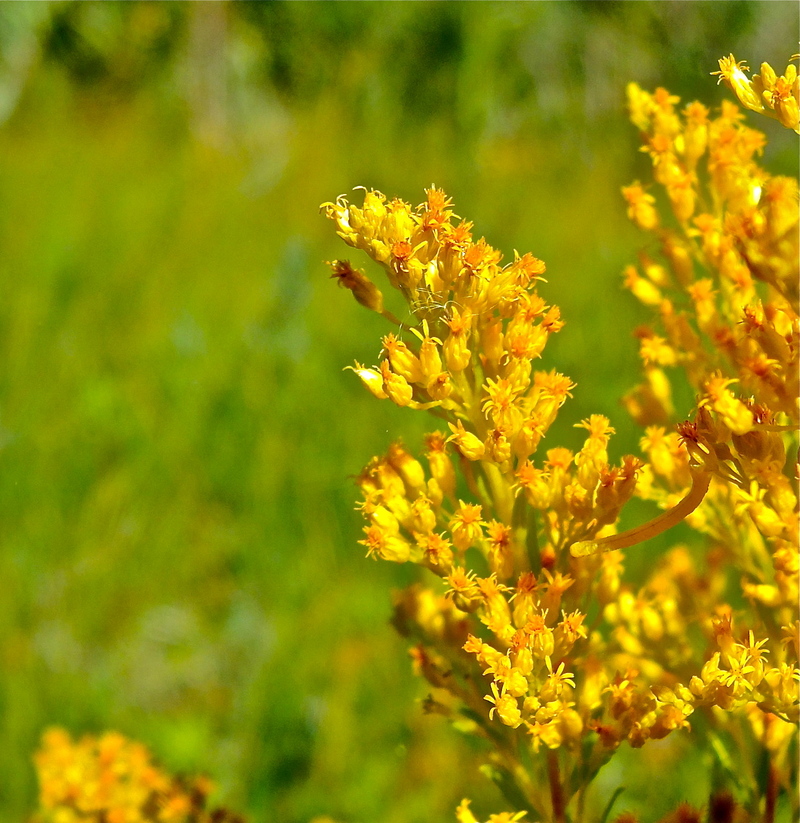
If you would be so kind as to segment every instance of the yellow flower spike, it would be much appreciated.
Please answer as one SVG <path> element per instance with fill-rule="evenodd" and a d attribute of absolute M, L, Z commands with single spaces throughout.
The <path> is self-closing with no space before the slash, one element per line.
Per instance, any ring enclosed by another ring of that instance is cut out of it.
<path fill-rule="evenodd" d="M 591 541 L 582 541 L 572 544 L 569 551 L 573 557 L 582 557 L 633 546 L 653 538 L 681 522 L 699 506 L 709 489 L 711 473 L 701 469 L 692 469 L 692 486 L 684 498 L 675 506 L 647 523 L 617 534 Z"/>
<path fill-rule="evenodd" d="M 470 666 L 491 676 L 488 700 L 497 740 L 520 743 L 510 727 L 530 730 L 534 749 L 563 747 L 558 757 L 569 775 L 591 729 L 609 749 L 627 739 L 635 747 L 685 727 L 695 707 L 711 708 L 710 720 L 736 724 L 750 701 L 782 723 L 797 706 L 788 702 L 789 671 L 778 668 L 790 657 L 759 619 L 774 610 L 774 627 L 791 623 L 798 578 L 793 540 L 797 497 L 783 471 L 790 436 L 778 428 L 796 417 L 796 183 L 768 176 L 757 164 L 765 138 L 744 125 L 745 113 L 737 103 L 725 102 L 719 115 L 696 102 L 678 111 L 678 99 L 661 88 L 651 95 L 631 85 L 628 102 L 664 191 L 657 195 L 638 181 L 622 190 L 630 218 L 655 241 L 626 274 L 629 288 L 658 315 L 652 327 L 637 330 L 646 382 L 629 404 L 648 429 L 642 446 L 650 462 L 627 458 L 618 467 L 608 464 L 608 421 L 598 416 L 578 454 L 552 447 L 545 458 L 531 460 L 573 385 L 557 372 L 533 372 L 531 363 L 562 323 L 557 309 L 531 291 L 544 266 L 518 254 L 503 268 L 498 250 L 472 237 L 470 224 L 453 225 L 452 203 L 436 188 L 416 210 L 371 192 L 360 210 L 341 200 L 330 209 L 344 238 L 379 261 L 412 310 L 414 339 L 398 332 L 384 339 L 385 362 L 364 376 L 383 395 L 417 409 L 441 400 L 436 412 L 451 428 L 427 438 L 429 469 L 409 481 L 400 466 L 375 465 L 361 482 L 371 555 L 398 551 L 393 539 L 407 542 L 408 557 L 440 577 L 448 593 L 439 598 L 427 588 L 429 608 L 408 609 L 404 625 L 424 638 L 433 665 L 418 669 L 474 709 L 483 693 L 457 694 L 451 684 L 471 682 Z M 689 516 L 692 528 L 710 534 L 706 562 L 698 566 L 684 549 L 682 563 L 670 558 L 632 588 L 622 581 L 621 549 L 659 534 Z M 792 71 L 781 78 L 766 65 L 751 82 L 732 57 L 723 65 L 739 94 L 754 94 L 763 114 L 775 118 L 795 100 Z M 725 632 L 721 600 L 734 558 L 744 575 L 741 630 Z M 632 493 L 662 507 L 654 520 L 617 535 L 607 535 Z M 686 400 L 676 372 L 683 371 L 699 406 L 696 423 L 677 432 L 664 431 L 673 416 L 672 390 Z M 548 775 L 517 763 L 513 746 L 506 767 L 534 808 Z M 685 640 L 690 620 L 702 627 L 711 648 L 703 650 Z M 459 823 L 478 823 L 463 802 Z M 455 474 L 462 475 L 464 501 L 457 500 Z M 696 511 L 707 493 L 711 503 Z M 754 636 L 741 634 L 751 622 Z"/>
<path fill-rule="evenodd" d="M 683 176 L 683 171 L 675 153 L 676 148 L 670 139 L 662 134 L 657 134 L 651 139 L 649 147 L 645 147 L 645 151 L 650 154 L 653 162 L 653 178 L 663 186 L 668 187 Z"/>
<path fill-rule="evenodd" d="M 573 427 L 586 429 L 589 433 L 589 440 L 601 446 L 605 446 L 609 441 L 610 435 L 615 433 L 614 428 L 610 426 L 608 418 L 603 415 L 593 414 Z"/>
<path fill-rule="evenodd" d="M 352 227 L 350 223 L 350 208 L 344 195 L 340 195 L 335 202 L 328 202 L 321 205 L 320 209 L 328 219 L 333 220 L 337 226 L 337 234 L 349 245 L 355 247 L 358 245 L 358 236 L 356 231 Z"/>
<path fill-rule="evenodd" d="M 424 210 L 422 221 L 423 227 L 429 229 L 440 229 L 450 222 L 451 219 L 454 215 L 450 208 L 453 204 L 451 199 L 446 195 L 444 191 L 433 186 L 425 190 L 427 197 L 426 203 L 421 206 Z"/>
<path fill-rule="evenodd" d="M 764 680 L 773 693 L 770 701 L 773 705 L 775 710 L 782 712 L 785 717 L 796 724 L 798 713 L 798 681 L 800 681 L 800 670 L 795 666 L 784 663 L 779 666 L 769 670 L 765 673 Z"/>
<path fill-rule="evenodd" d="M 548 481 L 550 497 L 550 505 L 554 508 L 558 508 L 563 505 L 565 491 L 570 479 L 569 472 L 574 460 L 574 455 L 569 449 L 558 447 L 547 451 L 547 458 L 545 465 L 549 471 Z"/>
<path fill-rule="evenodd" d="M 749 680 L 747 676 L 754 671 L 754 667 L 750 665 L 750 656 L 746 649 L 739 656 L 733 655 L 726 655 L 728 667 L 727 671 L 722 671 L 719 678 L 720 682 L 733 688 L 735 694 L 739 695 L 745 691 L 752 691 L 753 685 Z"/>
<path fill-rule="evenodd" d="M 662 426 L 650 426 L 645 431 L 645 435 L 640 441 L 640 447 L 647 455 L 651 467 L 655 474 L 666 479 L 674 487 L 684 487 L 690 480 L 686 452 L 680 448 L 679 438 L 676 432 L 667 434 Z"/>
<path fill-rule="evenodd" d="M 671 395 L 671 386 L 668 379 L 662 369 L 650 366 L 645 368 L 646 382 L 635 387 L 621 398 L 622 403 L 635 422 L 641 426 L 647 426 L 652 424 L 666 422 L 671 416 L 674 410 Z"/>
<path fill-rule="evenodd" d="M 390 249 L 391 253 L 389 261 L 390 270 L 394 275 L 393 279 L 402 289 L 413 290 L 418 286 L 423 276 L 423 264 L 417 259 L 412 257 L 415 250 L 408 241 L 403 240 L 393 243 Z"/>
<path fill-rule="evenodd" d="M 505 352 L 503 326 L 502 320 L 498 319 L 487 323 L 481 330 L 481 349 L 484 357 L 496 367 Z"/>

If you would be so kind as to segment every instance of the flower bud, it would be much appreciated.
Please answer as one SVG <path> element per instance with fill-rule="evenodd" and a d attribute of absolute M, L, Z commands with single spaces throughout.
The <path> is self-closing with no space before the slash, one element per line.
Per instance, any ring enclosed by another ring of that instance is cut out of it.
<path fill-rule="evenodd" d="M 333 272 L 332 277 L 338 280 L 339 285 L 350 290 L 358 303 L 374 311 L 381 313 L 384 307 L 382 293 L 365 274 L 352 268 L 348 260 L 336 260 L 330 263 Z"/>
<path fill-rule="evenodd" d="M 485 450 L 485 446 L 477 436 L 471 432 L 466 431 L 461 420 L 454 424 L 448 424 L 453 434 L 448 438 L 448 442 L 453 441 L 462 455 L 469 460 L 476 461 L 483 458 Z"/>
<path fill-rule="evenodd" d="M 345 367 L 356 373 L 366 387 L 373 395 L 379 399 L 387 399 L 388 395 L 384 389 L 383 384 L 384 382 L 381 373 L 374 369 L 369 369 L 356 362 L 354 367 Z"/>
<path fill-rule="evenodd" d="M 413 397 L 413 390 L 404 377 L 392 372 L 388 360 L 384 360 L 381 365 L 382 387 L 386 395 L 398 406 L 407 406 L 411 401 Z"/>

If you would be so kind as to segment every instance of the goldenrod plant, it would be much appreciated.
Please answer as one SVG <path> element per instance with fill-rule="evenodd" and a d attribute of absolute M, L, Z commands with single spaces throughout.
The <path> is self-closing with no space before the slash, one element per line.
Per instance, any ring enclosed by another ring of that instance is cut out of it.
<path fill-rule="evenodd" d="M 41 747 L 34 759 L 40 786 L 40 810 L 31 823 L 242 823 L 242 818 L 223 809 L 208 809 L 207 798 L 213 787 L 207 778 L 180 779 L 170 775 L 155 765 L 146 747 L 115 732 L 106 732 L 98 737 L 87 736 L 74 741 L 64 729 L 52 728 L 43 735 Z"/>
<path fill-rule="evenodd" d="M 399 441 L 369 463 L 358 478 L 367 556 L 422 567 L 416 583 L 394 596 L 394 624 L 411 642 L 412 666 L 431 688 L 424 710 L 446 716 L 461 730 L 485 740 L 486 773 L 502 790 L 512 810 L 490 816 L 489 821 L 574 821 L 614 819 L 587 808 L 587 790 L 598 772 L 624 746 L 639 748 L 678 732 L 707 754 L 717 781 L 707 812 L 713 820 L 774 820 L 779 802 L 796 815 L 798 688 L 798 513 L 794 463 L 798 414 L 798 181 L 770 175 L 758 162 L 767 137 L 747 124 L 740 106 L 726 101 L 715 115 L 697 101 L 684 106 L 664 88 L 650 93 L 631 83 L 628 92 L 630 116 L 652 161 L 653 180 L 622 189 L 630 217 L 649 240 L 625 275 L 626 287 L 655 314 L 653 325 L 637 329 L 644 379 L 623 398 L 629 420 L 593 415 L 574 424 L 586 433 L 577 452 L 548 441 L 548 433 L 576 384 L 551 366 L 535 367 L 548 342 L 564 325 L 558 308 L 546 300 L 545 264 L 531 253 L 515 254 L 509 262 L 458 215 L 446 193 L 432 186 L 419 207 L 367 189 L 359 206 L 343 196 L 322 206 L 344 242 L 372 258 L 409 308 L 394 314 L 371 276 L 343 259 L 331 263 L 334 279 L 390 324 L 377 364 L 351 367 L 373 396 L 435 416 L 440 426 L 424 437 L 425 464 Z M 780 78 L 766 63 L 751 82 L 733 56 L 720 60 L 720 74 L 743 105 L 797 131 L 798 80 L 793 63 Z M 695 535 L 652 559 L 646 579 L 629 582 L 624 575 L 626 551 L 648 553 L 648 541 L 684 521 Z M 641 426 L 641 454 L 609 459 L 614 425 Z M 619 515 L 633 496 L 653 502 L 663 511 L 648 521 L 618 532 Z M 696 399 L 694 409 L 678 408 L 673 389 L 687 384 Z M 664 820 L 700 820 L 700 812 L 683 805 Z M 481 820 L 465 799 L 455 814 L 459 823 Z"/>

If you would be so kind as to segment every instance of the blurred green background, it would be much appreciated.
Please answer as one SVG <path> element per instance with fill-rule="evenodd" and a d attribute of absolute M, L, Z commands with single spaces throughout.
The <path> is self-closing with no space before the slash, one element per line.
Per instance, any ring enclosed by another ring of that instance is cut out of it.
<path fill-rule="evenodd" d="M 550 444 L 578 442 L 572 424 L 593 412 L 606 413 L 618 429 L 613 456 L 636 448 L 637 433 L 626 421 L 617 398 L 637 380 L 636 345 L 630 331 L 647 316 L 621 288 L 620 269 L 634 258 L 640 239 L 627 222 L 618 189 L 648 171 L 624 112 L 624 85 L 631 80 L 717 105 L 726 93 L 709 75 L 723 53 L 782 68 L 797 45 L 798 11 L 795 2 L 347 2 L 175 3 L 23 2 L 0 4 L 0 581 L 0 819 L 21 821 L 36 803 L 31 755 L 45 726 L 60 723 L 75 733 L 114 728 L 145 741 L 169 769 L 210 773 L 219 785 L 219 800 L 259 821 L 306 821 L 323 813 L 351 823 L 448 821 L 465 793 L 483 814 L 504 808 L 501 797 L 477 772 L 480 750 L 418 707 L 427 690 L 411 674 L 404 643 L 389 628 L 389 590 L 410 580 L 410 570 L 364 560 L 350 476 L 399 434 L 413 447 L 428 421 L 370 397 L 343 365 L 377 359 L 382 326 L 328 279 L 324 260 L 349 255 L 317 207 L 360 184 L 418 203 L 432 183 L 454 196 L 457 211 L 506 254 L 530 250 L 548 263 L 547 299 L 560 305 L 568 326 L 549 347 L 543 364 L 571 375 L 579 385 Z M 796 174 L 795 146 L 788 134 L 763 119 L 770 168 Z M 655 813 L 681 791 L 651 784 L 627 795 Z M 652 766 L 674 768 L 675 755 L 653 746 Z"/>

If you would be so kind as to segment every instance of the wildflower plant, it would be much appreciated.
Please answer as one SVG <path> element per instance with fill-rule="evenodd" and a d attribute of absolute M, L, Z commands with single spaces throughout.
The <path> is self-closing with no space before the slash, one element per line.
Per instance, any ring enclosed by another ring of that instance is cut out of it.
<path fill-rule="evenodd" d="M 243 823 L 243 818 L 224 809 L 208 809 L 207 798 L 214 786 L 205 778 L 182 779 L 172 776 L 155 765 L 146 747 L 115 732 L 106 732 L 98 737 L 88 736 L 74 741 L 64 729 L 52 728 L 43 735 L 42 744 L 34 759 L 40 786 L 40 808 L 32 823 L 177 823 Z"/>
<path fill-rule="evenodd" d="M 344 242 L 372 258 L 407 304 L 409 322 L 398 322 L 373 279 L 345 259 L 332 262 L 333 277 L 363 305 L 391 323 L 377 365 L 351 367 L 374 396 L 436 417 L 440 426 L 424 437 L 425 465 L 398 441 L 358 475 L 367 556 L 423 567 L 417 582 L 394 597 L 394 626 L 411 641 L 412 666 L 433 688 L 424 709 L 449 717 L 459 728 L 486 740 L 486 770 L 514 808 L 489 820 L 585 820 L 587 787 L 621 745 L 638 748 L 674 733 L 690 734 L 716 764 L 719 789 L 735 788 L 742 817 L 771 819 L 780 794 L 795 804 L 798 705 L 798 506 L 789 458 L 798 422 L 798 181 L 771 175 L 757 163 L 767 138 L 746 124 L 740 106 L 725 101 L 716 117 L 698 101 L 684 107 L 664 88 L 648 94 L 633 83 L 628 90 L 630 116 L 652 161 L 654 182 L 624 187 L 629 217 L 650 239 L 625 275 L 626 286 L 656 315 L 653 324 L 637 330 L 644 379 L 622 399 L 634 423 L 642 427 L 641 454 L 610 460 L 611 420 L 598 414 L 576 423 L 586 439 L 576 452 L 545 441 L 575 384 L 555 368 L 536 368 L 550 338 L 564 327 L 558 307 L 547 302 L 543 262 L 528 252 L 507 261 L 460 217 L 445 192 L 432 187 L 419 207 L 366 190 L 359 206 L 342 197 L 322 207 Z M 744 105 L 797 131 L 797 75 L 792 63 L 781 78 L 766 64 L 751 82 L 732 56 L 720 61 L 720 74 Z M 653 562 L 645 581 L 624 580 L 624 549 L 647 552 L 647 541 L 684 520 L 698 535 L 691 545 L 675 545 Z M 633 496 L 655 502 L 662 514 L 625 532 L 616 531 L 621 511 Z M 674 386 L 687 383 L 697 400 L 688 420 L 675 407 Z M 477 823 L 467 799 L 457 809 L 459 823 Z"/>

